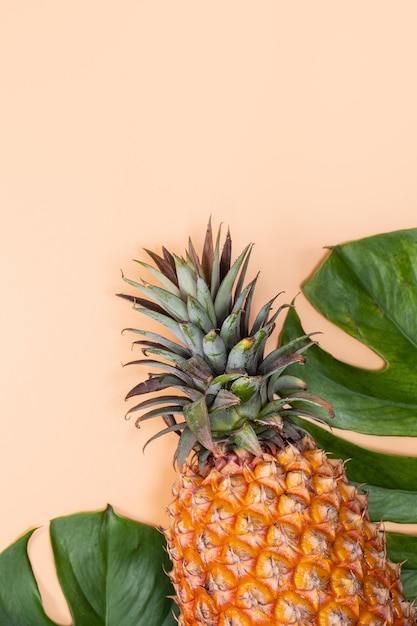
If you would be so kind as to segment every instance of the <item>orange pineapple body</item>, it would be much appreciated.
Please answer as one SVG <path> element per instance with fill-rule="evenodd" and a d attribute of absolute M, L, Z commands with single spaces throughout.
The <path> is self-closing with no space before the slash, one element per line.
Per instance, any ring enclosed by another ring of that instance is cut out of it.
<path fill-rule="evenodd" d="M 181 612 L 180 625 L 185 626 L 222 626 L 289 625 L 348 626 L 358 624 L 393 626 L 412 624 L 411 605 L 403 599 L 398 567 L 391 565 L 386 555 L 383 535 L 378 526 L 368 520 L 366 498 L 347 482 L 343 462 L 330 459 L 307 435 L 298 445 L 288 444 L 283 448 L 256 456 L 245 453 L 230 455 L 213 461 L 205 476 L 201 475 L 197 462 L 190 462 L 173 489 L 174 500 L 169 507 L 170 523 L 166 535 L 173 566 L 171 577 L 177 592 Z"/>

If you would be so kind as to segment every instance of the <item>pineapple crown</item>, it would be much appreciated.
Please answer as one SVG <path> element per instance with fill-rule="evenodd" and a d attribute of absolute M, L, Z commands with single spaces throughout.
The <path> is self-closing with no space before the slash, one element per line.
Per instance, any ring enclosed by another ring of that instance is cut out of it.
<path fill-rule="evenodd" d="M 146 330 L 130 328 L 126 329 L 142 337 L 133 343 L 141 346 L 145 358 L 132 361 L 127 364 L 146 365 L 163 371 L 149 374 L 148 379 L 138 384 L 127 394 L 126 398 L 153 394 L 128 410 L 128 414 L 142 411 L 135 424 L 161 415 L 167 426 L 147 442 L 174 431 L 180 435 L 174 461 L 182 468 L 191 452 L 196 451 L 203 466 L 210 455 L 219 456 L 230 450 L 243 449 L 258 456 L 267 445 L 283 445 L 286 440 L 300 439 L 300 429 L 291 421 L 291 416 L 307 417 L 322 421 L 323 410 L 332 417 L 334 412 L 328 403 L 307 391 L 303 380 L 285 372 L 288 366 L 295 363 L 304 364 L 303 352 L 313 344 L 312 334 L 301 336 L 265 354 L 266 341 L 275 328 L 275 320 L 286 304 L 272 314 L 272 306 L 276 297 L 264 304 L 252 321 L 251 311 L 257 276 L 245 286 L 245 280 L 253 244 L 248 244 L 232 263 L 232 243 L 229 230 L 221 247 L 221 227 L 214 241 L 211 224 L 209 220 L 200 260 L 191 239 L 184 257 L 176 256 L 163 247 L 161 256 L 146 249 L 155 266 L 138 260 L 160 284 L 140 283 L 123 276 L 124 280 L 139 292 L 138 296 L 117 294 L 133 303 L 133 308 L 163 325 L 172 338 Z M 170 389 L 170 394 L 158 394 Z"/>

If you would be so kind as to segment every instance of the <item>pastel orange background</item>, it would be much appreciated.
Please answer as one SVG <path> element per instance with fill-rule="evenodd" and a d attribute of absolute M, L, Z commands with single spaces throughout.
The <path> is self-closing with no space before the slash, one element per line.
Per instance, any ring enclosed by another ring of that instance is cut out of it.
<path fill-rule="evenodd" d="M 119 268 L 132 278 L 140 275 L 133 258 L 145 259 L 143 247 L 159 249 L 163 243 L 181 254 L 190 235 L 201 244 L 208 217 L 231 226 L 236 251 L 249 241 L 255 242 L 252 267 L 261 270 L 258 303 L 285 289 L 287 301 L 299 292 L 300 284 L 326 255 L 325 246 L 386 231 L 417 226 L 417 137 L 416 36 L 417 4 L 413 1 L 294 2 L 87 0 L 0 0 L 0 116 L 1 298 L 0 491 L 1 513 L 0 550 L 29 528 L 43 526 L 30 547 L 49 615 L 65 624 L 70 618 L 55 580 L 47 540 L 47 520 L 81 510 L 103 509 L 109 501 L 120 514 L 163 525 L 174 474 L 171 463 L 175 436 L 157 441 L 142 454 L 143 445 L 160 424 L 147 424 L 139 431 L 125 417 L 124 395 L 148 370 L 120 367 L 132 357 L 130 338 L 120 334 L 123 327 L 147 323 L 113 294 L 124 289 Z M 321 345 L 340 358 L 371 367 L 380 367 L 378 357 L 324 321 L 300 295 L 297 303 L 307 331 L 324 330 Z M 392 450 L 398 443 L 392 439 L 371 444 Z M 401 451 L 415 454 L 415 440 L 409 440 Z"/>

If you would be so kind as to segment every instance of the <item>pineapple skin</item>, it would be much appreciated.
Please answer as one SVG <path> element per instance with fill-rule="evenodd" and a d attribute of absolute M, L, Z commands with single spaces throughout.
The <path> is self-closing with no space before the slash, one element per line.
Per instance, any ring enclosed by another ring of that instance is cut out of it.
<path fill-rule="evenodd" d="M 180 626 L 234 626 L 273 625 L 350 626 L 355 624 L 373 626 L 403 626 L 417 623 L 411 604 L 405 600 L 400 580 L 400 567 L 387 558 L 383 533 L 378 525 L 370 522 L 367 510 L 367 497 L 347 481 L 343 461 L 329 458 L 308 435 L 298 442 L 257 456 L 240 449 L 210 461 L 202 475 L 197 461 L 190 460 L 173 489 L 174 500 L 168 508 L 170 522 L 165 534 L 173 567 L 170 575 L 176 592 L 181 614 L 179 620 Z"/>

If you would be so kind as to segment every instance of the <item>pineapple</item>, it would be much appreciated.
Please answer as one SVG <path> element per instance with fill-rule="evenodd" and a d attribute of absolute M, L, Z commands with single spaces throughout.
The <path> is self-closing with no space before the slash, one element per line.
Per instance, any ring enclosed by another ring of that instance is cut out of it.
<path fill-rule="evenodd" d="M 146 358 L 131 362 L 160 369 L 130 391 L 127 398 L 152 394 L 129 410 L 141 412 L 136 424 L 161 415 L 166 425 L 152 440 L 168 432 L 180 435 L 174 459 L 181 475 L 173 488 L 173 502 L 168 506 L 169 524 L 165 531 L 169 553 L 173 566 L 170 573 L 180 611 L 180 626 L 315 625 L 319 626 L 382 625 L 409 625 L 417 623 L 413 607 L 404 598 L 400 581 L 400 567 L 387 559 L 383 529 L 369 520 L 366 497 L 347 481 L 343 461 L 331 458 L 317 446 L 309 434 L 292 420 L 292 416 L 320 420 L 333 414 L 330 404 L 307 391 L 304 381 L 285 372 L 288 365 L 305 362 L 304 352 L 314 341 L 309 334 L 265 354 L 267 341 L 274 329 L 276 318 L 285 305 L 272 314 L 273 298 L 253 317 L 251 309 L 257 278 L 245 284 L 251 244 L 232 262 L 230 233 L 221 245 L 221 229 L 214 240 L 210 222 L 200 259 L 191 241 L 184 259 L 163 249 L 162 256 L 147 250 L 155 265 L 140 262 L 160 285 L 125 280 L 139 291 L 139 296 L 119 294 L 133 303 L 134 308 L 163 325 L 169 332 L 162 335 L 146 330 L 129 329 L 142 337 L 136 343 L 142 346 Z"/>

